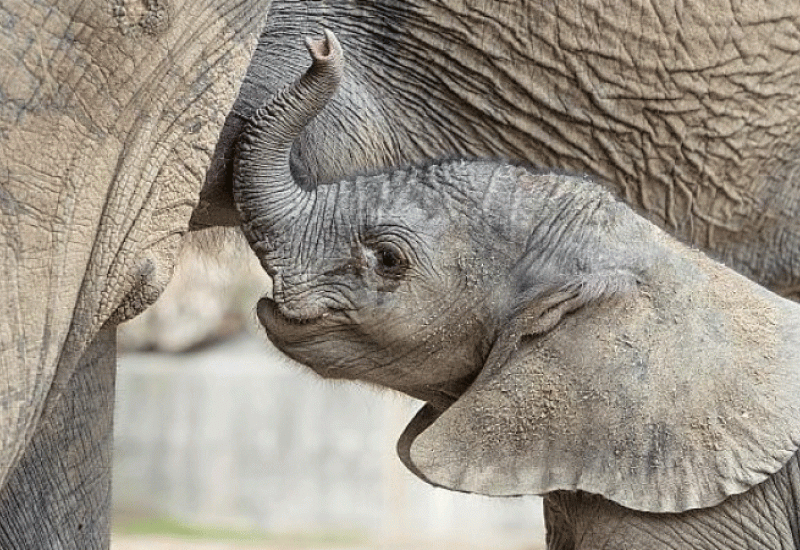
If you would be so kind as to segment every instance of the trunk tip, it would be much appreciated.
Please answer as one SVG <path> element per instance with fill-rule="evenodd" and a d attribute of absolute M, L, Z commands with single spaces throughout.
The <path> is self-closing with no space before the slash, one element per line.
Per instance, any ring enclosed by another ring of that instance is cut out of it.
<path fill-rule="evenodd" d="M 305 42 L 306 46 L 315 64 L 319 63 L 330 64 L 336 64 L 341 63 L 343 56 L 341 45 L 333 32 L 328 29 L 323 29 L 324 38 L 320 39 L 313 39 L 306 37 Z"/>

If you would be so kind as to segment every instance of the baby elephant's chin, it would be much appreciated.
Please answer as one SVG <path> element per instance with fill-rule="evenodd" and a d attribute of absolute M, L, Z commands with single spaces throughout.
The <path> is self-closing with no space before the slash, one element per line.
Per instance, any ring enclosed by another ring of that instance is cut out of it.
<path fill-rule="evenodd" d="M 296 318 L 285 315 L 278 304 L 271 299 L 265 297 L 258 301 L 257 314 L 271 342 L 280 350 L 293 359 L 309 367 L 325 378 L 341 378 L 352 379 L 358 377 L 348 369 L 331 365 L 334 350 L 347 349 L 347 341 L 330 340 L 325 334 L 345 326 L 353 326 L 344 313 L 330 310 L 313 318 Z"/>

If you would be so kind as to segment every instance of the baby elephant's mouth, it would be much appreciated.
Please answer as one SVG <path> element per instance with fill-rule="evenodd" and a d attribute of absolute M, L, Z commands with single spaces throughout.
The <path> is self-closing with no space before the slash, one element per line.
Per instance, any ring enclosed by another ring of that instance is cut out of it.
<path fill-rule="evenodd" d="M 258 318 L 269 334 L 278 336 L 282 338 L 289 337 L 293 339 L 302 338 L 308 332 L 312 332 L 324 326 L 336 325 L 348 322 L 348 317 L 342 312 L 323 307 L 289 308 L 280 305 L 270 298 L 264 297 L 258 301 L 257 310 Z"/>

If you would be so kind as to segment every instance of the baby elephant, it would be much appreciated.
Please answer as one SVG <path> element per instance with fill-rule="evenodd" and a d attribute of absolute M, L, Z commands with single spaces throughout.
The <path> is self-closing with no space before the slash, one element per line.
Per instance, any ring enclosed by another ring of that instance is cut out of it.
<path fill-rule="evenodd" d="M 283 351 L 325 377 L 361 380 L 392 388 L 427 402 L 401 436 L 397 449 L 406 466 L 429 483 L 456 490 L 493 495 L 544 494 L 550 549 L 798 548 L 800 473 L 797 456 L 800 434 L 800 307 L 771 293 L 664 234 L 587 178 L 539 172 L 523 165 L 477 160 L 450 160 L 315 185 L 303 180 L 302 160 L 292 156 L 292 146 L 334 93 L 345 69 L 341 48 L 331 32 L 322 40 L 307 42 L 313 62 L 306 74 L 259 109 L 241 143 L 235 167 L 235 195 L 247 238 L 274 282 L 273 298 L 260 300 L 257 313 L 271 340 Z"/>

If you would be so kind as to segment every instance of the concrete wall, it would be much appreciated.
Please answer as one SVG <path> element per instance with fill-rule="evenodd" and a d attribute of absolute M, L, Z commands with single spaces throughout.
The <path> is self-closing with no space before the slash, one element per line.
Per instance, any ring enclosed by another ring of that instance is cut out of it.
<path fill-rule="evenodd" d="M 120 357 L 117 395 L 114 506 L 127 510 L 148 510 L 193 522 L 256 527 L 275 532 L 308 531 L 354 531 L 391 539 L 492 540 L 492 548 L 518 548 L 522 545 L 538 546 L 543 540 L 541 502 L 539 498 L 497 499 L 454 493 L 430 487 L 408 472 L 395 455 L 396 438 L 421 404 L 389 391 L 382 392 L 351 383 L 328 383 L 280 355 L 262 339 L 249 336 L 230 341 L 206 351 L 179 355 L 127 354 Z"/>

